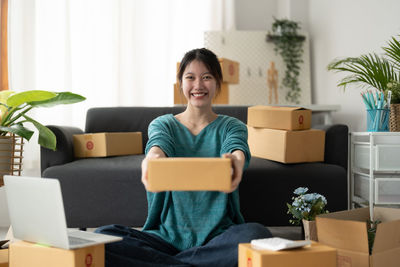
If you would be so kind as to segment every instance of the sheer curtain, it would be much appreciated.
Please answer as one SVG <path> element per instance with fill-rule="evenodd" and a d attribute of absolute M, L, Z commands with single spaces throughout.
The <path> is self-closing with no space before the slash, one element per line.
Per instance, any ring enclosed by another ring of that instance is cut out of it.
<path fill-rule="evenodd" d="M 34 111 L 31 115 L 44 124 L 69 125 L 84 128 L 86 110 L 91 107 L 106 106 L 167 106 L 173 104 L 173 85 L 175 81 L 176 65 L 186 51 L 203 46 L 203 32 L 209 30 L 230 30 L 235 28 L 233 0 L 56 0 L 12 0 L 9 4 L 9 33 L 10 90 L 17 91 L 40 89 L 56 91 L 71 91 L 85 96 L 87 100 L 78 104 Z M 24 171 L 39 175 L 39 151 L 36 134 L 25 147 Z"/>

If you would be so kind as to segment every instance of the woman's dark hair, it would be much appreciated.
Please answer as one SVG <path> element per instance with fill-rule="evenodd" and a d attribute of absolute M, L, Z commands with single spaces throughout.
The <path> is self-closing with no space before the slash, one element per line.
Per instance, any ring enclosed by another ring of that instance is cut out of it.
<path fill-rule="evenodd" d="M 181 61 L 178 72 L 177 77 L 179 81 L 181 87 L 182 83 L 182 79 L 184 72 L 186 68 L 192 61 L 196 60 L 202 62 L 205 66 L 210 72 L 216 80 L 217 86 L 216 95 L 218 95 L 221 89 L 221 85 L 223 77 L 222 76 L 222 72 L 220 64 L 216 55 L 211 51 L 205 48 L 198 49 L 194 49 L 186 53 Z"/>

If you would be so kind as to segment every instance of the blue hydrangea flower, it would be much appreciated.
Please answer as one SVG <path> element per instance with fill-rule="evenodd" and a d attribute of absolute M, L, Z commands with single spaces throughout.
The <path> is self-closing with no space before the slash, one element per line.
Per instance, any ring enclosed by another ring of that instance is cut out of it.
<path fill-rule="evenodd" d="M 308 202 L 312 202 L 315 198 L 316 199 L 318 198 L 313 194 L 305 194 L 304 196 L 303 194 L 304 201 Z"/>
<path fill-rule="evenodd" d="M 301 187 L 297 188 L 294 192 L 294 194 L 298 195 L 302 195 L 305 194 L 308 190 L 308 188 L 306 187 Z"/>

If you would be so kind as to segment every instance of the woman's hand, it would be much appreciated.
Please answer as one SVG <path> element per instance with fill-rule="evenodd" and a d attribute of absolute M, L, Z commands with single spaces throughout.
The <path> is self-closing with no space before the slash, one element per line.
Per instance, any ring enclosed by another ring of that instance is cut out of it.
<path fill-rule="evenodd" d="M 232 178 L 231 188 L 229 191 L 225 191 L 225 193 L 230 193 L 236 190 L 240 183 L 242 179 L 242 175 L 245 161 L 245 157 L 244 153 L 240 150 L 236 150 L 231 153 L 227 153 L 222 155 L 223 158 L 230 158 L 232 162 L 232 167 L 233 171 Z"/>
<path fill-rule="evenodd" d="M 154 146 L 149 151 L 146 156 L 143 160 L 141 165 L 142 171 L 142 173 L 141 180 L 145 187 L 146 191 L 149 191 L 147 190 L 148 184 L 148 160 L 150 159 L 166 157 L 165 153 L 158 147 Z"/>

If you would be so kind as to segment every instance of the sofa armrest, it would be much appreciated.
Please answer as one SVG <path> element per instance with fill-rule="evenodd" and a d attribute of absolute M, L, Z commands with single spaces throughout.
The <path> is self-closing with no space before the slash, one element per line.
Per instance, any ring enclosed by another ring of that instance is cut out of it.
<path fill-rule="evenodd" d="M 311 127 L 313 128 L 323 130 L 326 132 L 325 143 L 325 157 L 324 162 L 326 163 L 333 164 L 341 166 L 346 170 L 348 165 L 348 133 L 349 131 L 348 126 L 341 124 L 336 124 L 332 125 L 318 125 Z"/>
<path fill-rule="evenodd" d="M 47 168 L 51 166 L 64 164 L 70 162 L 74 160 L 73 141 L 73 134 L 81 134 L 84 132 L 80 129 L 75 127 L 61 126 L 57 126 L 51 125 L 47 126 L 55 135 L 57 140 L 56 151 L 51 150 L 43 147 L 41 147 L 41 174 Z"/>

